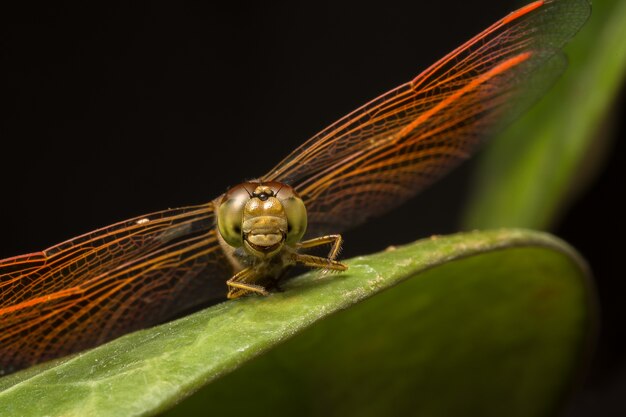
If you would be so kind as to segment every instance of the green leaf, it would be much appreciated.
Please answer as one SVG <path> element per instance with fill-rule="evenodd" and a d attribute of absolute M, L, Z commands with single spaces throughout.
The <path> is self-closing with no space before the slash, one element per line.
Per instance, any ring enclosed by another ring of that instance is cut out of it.
<path fill-rule="evenodd" d="M 545 229 L 553 224 L 566 203 L 590 181 L 609 145 L 607 141 L 611 138 L 610 122 L 607 118 L 626 75 L 626 2 L 619 0 L 594 1 L 591 18 L 566 49 L 570 64 L 567 71 L 550 93 L 536 106 L 489 146 L 482 158 L 466 213 L 465 228 L 524 227 Z"/>
<path fill-rule="evenodd" d="M 542 415 L 557 405 L 569 388 L 587 347 L 594 317 L 586 265 L 570 247 L 550 235 L 520 230 L 501 230 L 431 238 L 371 256 L 352 259 L 347 273 L 324 275 L 316 271 L 285 283 L 285 292 L 225 302 L 182 319 L 129 335 L 82 354 L 0 379 L 0 416 L 116 416 L 153 415 L 170 407 L 208 383 L 213 382 L 175 410 L 183 415 L 201 414 L 226 415 L 397 415 L 462 416 Z"/>

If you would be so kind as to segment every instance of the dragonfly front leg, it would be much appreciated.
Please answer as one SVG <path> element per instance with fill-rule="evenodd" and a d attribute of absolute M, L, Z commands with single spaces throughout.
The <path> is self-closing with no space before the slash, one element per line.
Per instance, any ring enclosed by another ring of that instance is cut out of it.
<path fill-rule="evenodd" d="M 341 247 L 343 240 L 342 236 L 338 234 L 328 235 L 315 238 L 300 242 L 297 246 L 298 249 L 304 249 L 332 243 L 331 249 L 327 257 L 330 260 L 335 260 L 341 251 Z"/>
<path fill-rule="evenodd" d="M 326 244 L 332 244 L 330 252 L 326 258 L 316 256 L 297 253 L 294 254 L 294 258 L 295 262 L 305 266 L 330 270 L 345 271 L 348 267 L 343 263 L 336 261 L 336 257 L 338 256 L 341 249 L 341 244 L 343 240 L 341 236 L 337 234 L 335 235 L 328 235 L 300 242 L 297 246 L 298 249 L 303 249 L 310 248 Z"/>
<path fill-rule="evenodd" d="M 226 282 L 228 286 L 229 290 L 227 297 L 230 299 L 238 298 L 250 292 L 257 293 L 263 295 L 269 295 L 268 291 L 263 287 L 252 283 L 261 277 L 251 266 L 240 271 Z"/>

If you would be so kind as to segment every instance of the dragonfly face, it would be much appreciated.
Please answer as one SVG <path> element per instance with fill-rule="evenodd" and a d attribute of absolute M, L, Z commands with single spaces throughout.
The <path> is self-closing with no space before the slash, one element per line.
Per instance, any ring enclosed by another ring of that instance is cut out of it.
<path fill-rule="evenodd" d="M 206 302 L 253 293 L 266 295 L 288 266 L 298 264 L 318 268 L 343 270 L 347 267 L 336 260 L 341 244 L 341 232 L 400 205 L 470 156 L 482 142 L 540 97 L 565 67 L 559 49 L 580 29 L 590 13 L 589 0 L 538 0 L 504 17 L 409 81 L 359 108 L 309 139 L 260 179 L 231 188 L 224 196 L 202 205 L 162 211 L 127 220 L 75 238 L 38 252 L 0 260 L 0 374 L 97 345 L 120 335 L 164 321 Z M 324 244 L 332 245 L 326 258 L 304 254 L 305 249 Z"/>
<path fill-rule="evenodd" d="M 344 270 L 348 268 L 335 260 L 341 246 L 341 237 L 337 235 L 325 236 L 301 242 L 307 228 L 307 215 L 305 206 L 302 200 L 290 186 L 282 183 L 269 181 L 270 182 L 251 182 L 243 183 L 232 188 L 217 202 L 218 211 L 217 226 L 222 247 L 237 272 L 227 283 L 229 289 L 228 298 L 237 298 L 251 291 L 267 296 L 267 290 L 257 282 L 271 280 L 274 286 L 287 267 L 298 263 L 306 266 L 338 270 Z M 298 250 L 325 244 L 334 244 L 327 258 L 301 255 Z"/>
<path fill-rule="evenodd" d="M 224 196 L 219 204 L 217 224 L 221 237 L 231 246 L 237 248 L 243 246 L 250 255 L 261 258 L 268 258 L 276 255 L 283 247 L 285 243 L 293 245 L 301 240 L 305 233 L 307 224 L 306 209 L 302 200 L 290 186 L 276 182 L 259 183 L 247 182 L 231 188 Z"/>

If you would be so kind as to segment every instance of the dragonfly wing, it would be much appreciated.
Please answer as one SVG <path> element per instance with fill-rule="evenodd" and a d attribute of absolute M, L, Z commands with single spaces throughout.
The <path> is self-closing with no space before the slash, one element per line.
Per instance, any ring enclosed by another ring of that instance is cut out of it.
<path fill-rule="evenodd" d="M 474 152 L 483 139 L 492 135 L 544 93 L 563 70 L 565 63 L 559 50 L 583 25 L 591 11 L 587 0 L 550 0 L 535 2 L 507 16 L 446 56 L 411 81 L 383 95 L 336 122 L 303 144 L 266 175 L 264 179 L 284 182 L 293 186 L 304 199 L 309 216 L 309 231 L 314 234 L 339 232 L 399 205 L 436 180 Z"/>
<path fill-rule="evenodd" d="M 224 299 L 226 292 L 225 280 L 232 274 L 215 235 L 213 205 L 207 205 L 162 211 L 133 219 L 72 239 L 41 252 L 7 259 L 0 261 L 0 371 L 7 373 L 45 360 L 61 356 L 100 344 L 125 333 L 164 321 L 185 310 L 211 299 Z"/>

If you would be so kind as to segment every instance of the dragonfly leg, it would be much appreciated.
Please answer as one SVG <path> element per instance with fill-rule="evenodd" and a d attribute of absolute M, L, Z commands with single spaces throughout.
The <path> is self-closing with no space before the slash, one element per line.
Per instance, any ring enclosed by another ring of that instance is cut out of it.
<path fill-rule="evenodd" d="M 327 258 L 334 261 L 340 253 L 343 240 L 341 235 L 337 234 L 332 235 L 328 235 L 315 238 L 301 242 L 297 246 L 298 249 L 304 249 L 318 246 L 326 244 L 332 244 L 330 251 Z"/>
<path fill-rule="evenodd" d="M 226 282 L 228 286 L 229 290 L 227 297 L 230 299 L 238 298 L 250 292 L 257 293 L 263 295 L 269 295 L 268 291 L 263 287 L 252 283 L 259 278 L 259 275 L 253 268 L 249 267 L 240 271 Z"/>
<path fill-rule="evenodd" d="M 333 259 L 321 257 L 310 255 L 295 253 L 293 258 L 296 263 L 306 266 L 316 268 L 320 268 L 325 270 L 329 270 L 344 271 L 348 269 L 347 265 Z"/>

